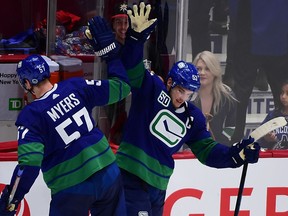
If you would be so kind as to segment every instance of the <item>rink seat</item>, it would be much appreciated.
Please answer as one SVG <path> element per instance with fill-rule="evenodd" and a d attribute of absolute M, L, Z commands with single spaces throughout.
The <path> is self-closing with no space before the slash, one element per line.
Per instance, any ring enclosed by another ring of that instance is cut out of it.
<path fill-rule="evenodd" d="M 0 161 L 17 161 L 17 141 L 6 141 L 4 142 L 0 142 Z M 288 150 L 268 150 L 260 152 L 260 158 L 288 158 Z M 182 151 L 184 152 L 179 152 L 173 155 L 173 158 L 177 160 L 182 159 L 196 159 L 195 155 L 192 153 L 188 151 Z M 110 145 L 113 152 L 116 153 L 116 152 L 119 147 L 118 145 L 111 142 L 110 141 Z"/>

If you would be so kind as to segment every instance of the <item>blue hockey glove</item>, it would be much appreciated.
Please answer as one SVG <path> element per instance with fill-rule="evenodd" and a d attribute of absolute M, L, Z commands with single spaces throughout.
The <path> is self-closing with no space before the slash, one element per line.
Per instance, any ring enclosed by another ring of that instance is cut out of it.
<path fill-rule="evenodd" d="M 132 10 L 127 10 L 127 13 L 130 19 L 129 20 L 130 24 L 126 34 L 127 37 L 132 39 L 143 43 L 147 40 L 157 24 L 157 18 L 149 20 L 149 16 L 151 9 L 151 5 L 149 4 L 145 5 L 144 1 L 139 4 L 139 8 L 135 3 L 133 6 L 133 13 Z"/>
<path fill-rule="evenodd" d="M 235 163 L 236 167 L 238 167 L 244 164 L 245 161 L 249 163 L 255 163 L 257 162 L 259 157 L 260 147 L 258 143 L 253 141 L 255 139 L 250 136 L 248 139 L 244 139 L 240 142 L 236 143 L 230 148 L 230 152 L 233 160 Z"/>
<path fill-rule="evenodd" d="M 93 47 L 95 52 L 96 56 L 98 56 L 105 60 L 111 60 L 117 58 L 119 54 L 120 47 L 119 43 L 115 40 L 115 36 L 112 31 L 109 25 L 105 19 L 99 16 L 94 17 L 88 21 L 88 23 L 89 31 L 88 28 L 85 32 L 85 34 L 88 39 L 88 40 Z"/>
<path fill-rule="evenodd" d="M 0 199 L 0 215 L 3 216 L 14 216 L 16 213 L 17 207 L 18 209 L 19 201 L 17 200 L 12 200 L 8 206 L 9 198 L 11 190 L 9 185 L 6 185 L 2 192 Z"/>

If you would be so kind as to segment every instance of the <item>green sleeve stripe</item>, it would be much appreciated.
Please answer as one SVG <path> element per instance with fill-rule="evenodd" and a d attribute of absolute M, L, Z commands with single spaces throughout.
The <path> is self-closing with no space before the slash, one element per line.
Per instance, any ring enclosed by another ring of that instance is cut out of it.
<path fill-rule="evenodd" d="M 121 100 L 128 96 L 128 95 L 130 92 L 130 86 L 126 83 L 116 78 L 113 78 L 113 79 L 109 81 L 109 100 L 108 104 L 112 104 Z"/>
<path fill-rule="evenodd" d="M 212 139 L 213 138 L 208 138 L 196 142 L 192 144 L 188 144 L 188 145 L 192 151 L 196 156 L 201 163 L 205 164 L 206 162 L 206 160 L 211 151 L 217 143 L 217 142 Z"/>
<path fill-rule="evenodd" d="M 24 165 L 35 166 L 41 167 L 42 162 L 43 158 L 43 154 L 36 153 L 32 153 L 30 154 L 23 155 L 20 157 L 19 155 L 18 160 L 20 165 Z"/>
<path fill-rule="evenodd" d="M 135 88 L 139 88 L 141 87 L 144 76 L 145 69 L 143 61 L 140 62 L 140 63 L 133 68 L 127 71 L 130 83 L 131 86 Z"/>
<path fill-rule="evenodd" d="M 37 152 L 43 154 L 44 152 L 44 145 L 41 143 L 35 142 L 31 142 L 33 143 L 29 143 L 23 144 L 18 146 L 18 155 L 20 156 L 24 154 L 35 152 Z"/>
<path fill-rule="evenodd" d="M 174 170 L 170 168 L 165 165 L 159 163 L 159 161 L 153 158 L 148 155 L 142 150 L 132 145 L 122 142 L 116 155 L 117 159 L 118 166 L 136 175 L 147 182 L 153 186 L 162 190 L 166 190 L 170 177 Z M 122 150 L 121 145 L 130 145 L 130 147 Z"/>
<path fill-rule="evenodd" d="M 46 183 L 51 190 L 53 194 L 64 189 L 77 184 L 81 182 L 86 179 L 94 173 L 103 168 L 107 166 L 115 161 L 115 156 L 108 144 L 106 138 L 103 137 L 99 142 L 93 145 L 88 147 L 82 151 L 77 155 L 69 160 L 55 166 L 48 171 L 43 173 L 44 179 Z"/>
<path fill-rule="evenodd" d="M 42 143 L 38 143 L 34 142 L 36 143 L 31 143 L 23 144 L 18 146 L 18 158 L 19 164 L 24 165 L 36 166 L 40 167 L 43 159 L 44 150 L 44 146 Z"/>

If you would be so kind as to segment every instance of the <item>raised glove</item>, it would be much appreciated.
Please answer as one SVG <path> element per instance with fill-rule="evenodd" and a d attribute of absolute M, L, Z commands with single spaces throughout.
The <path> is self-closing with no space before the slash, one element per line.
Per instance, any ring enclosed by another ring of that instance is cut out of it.
<path fill-rule="evenodd" d="M 88 28 L 85 32 L 85 34 L 88 39 L 88 40 L 93 47 L 95 52 L 96 56 L 98 56 L 105 60 L 111 60 L 118 57 L 119 53 L 120 47 L 119 43 L 115 40 L 115 36 L 112 31 L 109 25 L 105 19 L 99 16 L 94 17 L 88 21 L 88 23 L 89 31 Z"/>
<path fill-rule="evenodd" d="M 126 34 L 127 34 L 127 37 L 131 38 L 138 41 L 144 42 L 147 40 L 154 29 L 157 23 L 157 18 L 149 20 L 149 17 L 151 9 L 151 5 L 149 4 L 148 3 L 145 7 L 145 3 L 141 2 L 139 5 L 139 9 L 135 3 L 133 6 L 133 13 L 132 10 L 128 10 L 127 13 L 130 19 L 130 24 Z"/>
<path fill-rule="evenodd" d="M 8 206 L 9 198 L 11 190 L 9 185 L 6 185 L 2 192 L 0 199 L 0 215 L 3 216 L 14 216 L 16 213 L 17 207 L 18 209 L 19 201 L 17 200 L 12 200 Z"/>
<path fill-rule="evenodd" d="M 251 137 L 251 135 L 248 139 L 244 139 L 240 142 L 236 143 L 230 148 L 230 152 L 233 160 L 235 162 L 236 166 L 240 166 L 244 164 L 245 161 L 249 163 L 255 163 L 258 161 L 260 148 L 259 144 L 256 142 L 254 142 L 254 138 Z"/>

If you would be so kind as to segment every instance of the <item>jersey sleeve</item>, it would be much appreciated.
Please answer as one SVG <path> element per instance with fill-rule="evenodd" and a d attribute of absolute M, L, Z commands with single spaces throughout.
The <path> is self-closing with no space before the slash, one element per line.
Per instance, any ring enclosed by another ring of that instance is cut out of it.
<path fill-rule="evenodd" d="M 106 104 L 111 104 L 120 101 L 126 97 L 127 97 L 130 92 L 130 88 L 129 81 L 126 70 L 125 69 L 122 63 L 119 59 L 114 60 L 110 61 L 107 64 L 108 77 L 109 87 L 108 92 L 109 90 L 108 103 Z"/>
<path fill-rule="evenodd" d="M 121 59 L 125 68 L 127 71 L 130 84 L 132 88 L 140 88 L 142 84 L 145 73 L 145 69 L 143 61 L 143 52 L 144 44 L 142 43 L 137 42 L 131 39 L 126 39 L 125 44 L 122 49 L 121 55 Z"/>
<path fill-rule="evenodd" d="M 86 101 L 86 106 L 91 109 L 96 106 L 103 106 L 115 103 L 122 100 L 129 95 L 131 89 L 128 80 L 127 73 L 119 59 L 115 60 L 109 61 L 107 66 L 108 79 L 98 80 L 84 80 L 80 78 L 73 78 L 69 80 L 70 84 L 73 85 Z"/>
<path fill-rule="evenodd" d="M 20 114 L 17 121 L 18 131 L 18 164 L 15 168 L 10 183 L 11 188 L 15 183 L 16 179 L 19 178 L 19 183 L 16 191 L 14 196 L 14 200 L 21 201 L 24 197 L 26 193 L 28 193 L 38 176 L 42 162 L 44 153 L 44 146 L 42 142 L 40 137 L 35 134 L 23 124 L 20 123 L 22 118 L 24 116 Z"/>
<path fill-rule="evenodd" d="M 194 131 L 193 135 L 190 140 L 186 143 L 192 151 L 193 153 L 201 163 L 211 167 L 218 168 L 228 168 L 228 167 L 232 168 L 236 167 L 234 160 L 233 162 L 232 153 L 229 147 L 219 143 L 215 141 L 207 130 L 205 118 L 202 113 L 199 109 L 195 109 L 192 116 L 194 116 L 194 120 L 193 124 L 197 131 Z"/>

